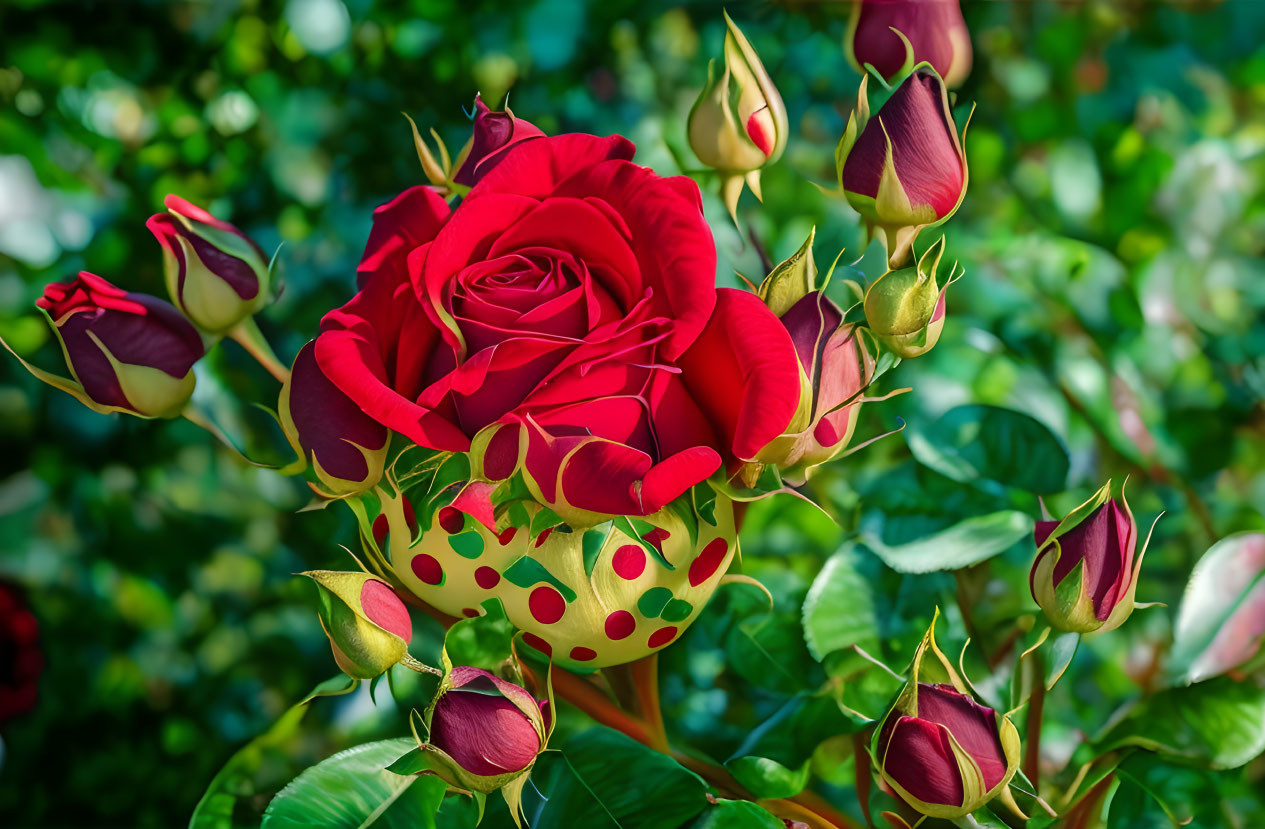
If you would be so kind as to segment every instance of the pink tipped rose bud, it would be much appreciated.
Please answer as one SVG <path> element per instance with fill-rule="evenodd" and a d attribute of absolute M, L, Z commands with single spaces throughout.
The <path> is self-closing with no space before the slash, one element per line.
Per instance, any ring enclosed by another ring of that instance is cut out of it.
<path fill-rule="evenodd" d="M 169 293 L 173 301 L 192 322 L 204 331 L 219 334 L 224 333 L 264 307 L 269 300 L 269 262 L 261 248 L 233 225 L 216 218 L 206 211 L 173 194 L 163 201 L 169 212 L 152 216 L 147 222 L 147 227 L 163 247 L 165 275 Z"/>
<path fill-rule="evenodd" d="M 457 184 L 472 187 L 505 158 L 509 151 L 521 142 L 544 136 L 543 132 L 528 121 L 517 117 L 507 108 L 500 112 L 493 111 L 476 95 L 473 134 L 467 150 L 457 161 L 457 168 L 452 180 Z"/>
<path fill-rule="evenodd" d="M 914 808 L 932 817 L 953 818 L 974 811 L 996 795 L 1015 772 L 1018 750 L 1017 733 L 1008 753 L 1003 742 L 1003 729 L 1014 732 L 1014 726 L 992 709 L 980 704 L 950 684 L 918 683 L 915 689 L 908 689 L 882 723 L 875 744 L 875 758 L 884 779 Z"/>
<path fill-rule="evenodd" d="M 1038 550 L 1030 575 L 1030 586 L 1033 596 L 1053 626 L 1071 632 L 1085 633 L 1116 628 L 1131 615 L 1142 554 L 1136 555 L 1137 527 L 1126 501 L 1110 498 L 1110 480 L 1101 490 L 1062 520 L 1037 522 L 1034 535 Z"/>
<path fill-rule="evenodd" d="M 329 638 L 336 663 L 348 676 L 358 679 L 371 679 L 383 673 L 407 657 L 407 647 L 412 635 L 412 623 L 406 606 L 387 583 L 364 573 L 327 571 L 309 571 L 301 574 L 312 579 L 318 586 L 319 605 L 318 613 L 322 627 Z"/>
<path fill-rule="evenodd" d="M 950 89 L 959 86 L 969 74 L 972 62 L 972 47 L 958 0 L 860 0 L 854 4 L 845 43 L 848 59 L 863 74 L 869 66 L 887 81 L 894 81 L 918 63 L 927 62 L 941 75 Z"/>
<path fill-rule="evenodd" d="M 428 711 L 429 739 L 423 748 L 433 753 L 435 762 L 432 766 L 439 775 L 452 784 L 475 791 L 492 792 L 528 772 L 547 741 L 548 730 L 540 703 L 525 689 L 479 668 L 459 666 L 452 669 L 441 683 L 439 693 Z"/>
<path fill-rule="evenodd" d="M 145 417 L 176 417 L 191 397 L 196 381 L 191 367 L 204 355 L 204 342 L 191 324 L 171 304 L 149 295 L 125 292 L 103 278 L 85 271 L 69 282 L 49 284 L 36 305 L 45 310 L 61 342 L 76 383 L 35 371 L 38 377 L 70 393 L 100 412 L 122 411 Z"/>
<path fill-rule="evenodd" d="M 364 491 L 379 481 L 383 473 L 390 435 L 387 429 L 368 415 L 330 381 L 317 362 L 315 342 L 309 342 L 299 352 L 279 396 L 278 413 L 284 431 L 294 450 L 310 464 L 322 494 L 333 497 Z"/>
<path fill-rule="evenodd" d="M 849 203 L 860 213 L 873 232 L 884 238 L 893 267 L 902 265 L 919 230 L 945 221 L 958 209 L 967 187 L 967 163 L 949 105 L 946 86 L 935 72 L 924 66 L 908 77 L 896 90 L 872 119 L 869 114 L 864 81 L 838 154 L 840 184 Z"/>

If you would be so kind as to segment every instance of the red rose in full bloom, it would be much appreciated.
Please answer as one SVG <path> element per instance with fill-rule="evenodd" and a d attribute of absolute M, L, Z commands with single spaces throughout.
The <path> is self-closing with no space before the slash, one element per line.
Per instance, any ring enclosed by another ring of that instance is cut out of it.
<path fill-rule="evenodd" d="M 363 288 L 348 304 L 326 315 L 314 350 L 322 373 L 373 419 L 425 447 L 472 452 L 477 476 L 496 481 L 520 471 L 537 499 L 580 521 L 602 514 L 649 515 L 721 468 L 753 457 L 788 425 L 798 403 L 799 379 L 794 348 L 784 327 L 754 294 L 714 287 L 715 249 L 695 184 L 684 177 L 664 178 L 630 160 L 635 147 L 624 138 L 572 134 L 520 142 L 486 173 L 455 210 L 425 186 L 412 188 L 379 209 L 359 274 Z"/>

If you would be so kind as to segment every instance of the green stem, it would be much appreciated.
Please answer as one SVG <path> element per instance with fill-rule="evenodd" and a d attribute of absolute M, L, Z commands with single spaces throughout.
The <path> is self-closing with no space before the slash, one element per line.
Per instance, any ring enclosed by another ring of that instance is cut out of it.
<path fill-rule="evenodd" d="M 282 384 L 289 380 L 290 369 L 279 360 L 259 328 L 253 317 L 247 317 L 226 333 L 228 337 L 236 342 Z"/>

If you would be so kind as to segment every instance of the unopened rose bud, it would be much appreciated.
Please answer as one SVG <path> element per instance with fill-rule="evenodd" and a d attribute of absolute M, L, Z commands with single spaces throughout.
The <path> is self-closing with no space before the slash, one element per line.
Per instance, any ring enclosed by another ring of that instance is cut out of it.
<path fill-rule="evenodd" d="M 300 574 L 310 578 L 317 584 L 320 604 L 318 610 L 321 624 L 330 641 L 334 657 L 340 669 L 351 678 L 372 680 L 406 658 L 408 645 L 412 635 L 412 623 L 406 606 L 387 583 L 365 573 L 326 571 L 310 571 Z"/>
<path fill-rule="evenodd" d="M 944 238 L 942 237 L 919 258 L 917 265 L 890 271 L 879 277 L 866 291 L 864 306 L 867 324 L 877 337 L 898 356 L 906 359 L 919 356 L 930 350 L 938 341 L 944 325 L 946 295 L 948 286 L 955 278 L 956 262 L 943 286 L 937 279 L 938 267 L 944 251 Z"/>
<path fill-rule="evenodd" d="M 383 474 L 390 434 L 385 427 L 371 418 L 328 379 L 316 360 L 314 342 L 309 342 L 300 351 L 279 396 L 278 413 L 284 432 L 295 451 L 311 463 L 313 473 L 327 495 L 335 497 L 363 491 L 378 482 Z"/>
<path fill-rule="evenodd" d="M 756 461 L 779 466 L 784 480 L 803 482 L 815 467 L 836 457 L 847 447 L 859 416 L 860 396 L 873 374 L 873 361 L 856 334 L 856 325 L 843 323 L 844 314 L 835 303 L 816 288 L 816 271 L 811 248 L 814 236 L 812 232 L 797 254 L 777 266 L 763 282 L 758 292 L 786 328 L 795 347 L 800 369 L 801 385 L 799 406 L 788 428 L 758 453 Z"/>
<path fill-rule="evenodd" d="M 892 267 L 902 266 L 919 230 L 945 221 L 958 209 L 967 187 L 967 162 L 949 105 L 947 90 L 939 75 L 923 63 L 893 93 L 874 117 L 870 118 L 866 93 L 867 84 L 863 79 L 857 104 L 836 154 L 839 183 L 849 203 L 860 213 L 873 233 L 884 239 Z"/>
<path fill-rule="evenodd" d="M 478 668 L 459 666 L 452 669 L 441 683 L 438 694 L 427 711 L 429 737 L 422 749 L 433 753 L 431 768 L 450 784 L 473 791 L 489 793 L 528 773 L 536 758 L 545 746 L 549 731 L 539 702 L 525 689 Z"/>
<path fill-rule="evenodd" d="M 1120 501 L 1110 497 L 1110 482 L 1062 520 L 1037 522 L 1034 535 L 1038 550 L 1030 575 L 1030 587 L 1034 598 L 1052 625 L 1062 630 L 1081 633 L 1112 630 L 1121 625 L 1133 611 L 1137 578 L 1143 554 L 1135 555 L 1137 544 L 1137 526 L 1122 492 Z"/>
<path fill-rule="evenodd" d="M 915 655 L 909 682 L 874 734 L 872 753 L 883 780 L 904 800 L 924 815 L 952 820 L 975 810 L 1002 793 L 1017 770 L 1020 752 L 1019 732 L 1007 717 L 975 701 L 955 669 L 934 642 L 935 620 Z"/>
<path fill-rule="evenodd" d="M 166 282 L 171 299 L 191 321 L 204 331 L 221 335 L 261 309 L 269 302 L 269 263 L 261 248 L 233 225 L 216 218 L 206 211 L 173 194 L 163 201 L 169 212 L 152 216 L 145 224 L 163 247 Z"/>
<path fill-rule="evenodd" d="M 754 48 L 726 12 L 727 30 L 724 47 L 724 69 L 718 75 L 715 60 L 709 64 L 708 81 L 691 110 L 687 124 L 688 141 L 701 162 L 723 174 L 722 195 L 731 214 L 735 214 L 744 179 L 756 196 L 760 197 L 759 170 L 781 157 L 786 145 L 789 127 L 784 103 Z"/>
<path fill-rule="evenodd" d="M 457 184 L 472 187 L 494 167 L 517 145 L 524 141 L 545 136 L 541 130 L 526 120 L 516 117 L 508 107 L 503 112 L 492 111 L 482 100 L 480 96 L 476 96 L 473 132 L 469 145 L 455 163 L 456 171 L 452 180 Z"/>
<path fill-rule="evenodd" d="M 39 378 L 71 394 L 99 412 L 121 411 L 145 417 L 176 417 L 191 397 L 196 381 L 191 367 L 205 352 L 201 336 L 171 304 L 149 295 L 125 292 L 103 278 L 85 271 L 69 282 L 49 284 L 36 304 L 47 312 L 68 362 L 75 381 L 49 375 L 28 366 Z"/>
<path fill-rule="evenodd" d="M 868 65 L 886 80 L 893 81 L 906 73 L 917 63 L 928 62 L 943 78 L 950 89 L 959 86 L 969 74 L 972 62 L 972 47 L 958 0 L 860 0 L 854 4 L 845 42 L 845 49 L 849 60 L 858 71 L 864 73 Z"/>

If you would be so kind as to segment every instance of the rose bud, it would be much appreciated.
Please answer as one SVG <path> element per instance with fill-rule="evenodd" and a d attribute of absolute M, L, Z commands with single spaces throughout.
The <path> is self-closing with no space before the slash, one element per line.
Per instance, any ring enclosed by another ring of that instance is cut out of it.
<path fill-rule="evenodd" d="M 407 647 L 412 635 L 412 623 L 406 606 L 387 583 L 365 573 L 328 571 L 308 571 L 300 574 L 311 578 L 318 586 L 319 605 L 318 613 L 322 627 L 329 639 L 336 663 L 343 672 L 354 679 L 372 679 L 408 658 Z"/>
<path fill-rule="evenodd" d="M 1112 630 L 1121 625 L 1133 611 L 1136 582 L 1145 549 L 1136 555 L 1137 526 L 1122 492 L 1120 501 L 1109 497 L 1111 484 L 1110 480 L 1094 496 L 1071 512 L 1061 521 L 1038 521 L 1033 534 L 1038 550 L 1030 575 L 1030 592 L 1053 626 L 1071 632 L 1083 633 Z"/>
<path fill-rule="evenodd" d="M 968 177 L 965 154 L 953 120 L 944 83 L 936 72 L 923 63 L 898 87 L 872 120 L 869 116 L 865 79 L 861 84 L 857 105 L 836 153 L 839 184 L 851 206 L 860 213 L 873 234 L 883 238 L 892 267 L 903 265 L 917 233 L 924 227 L 943 223 L 958 209 L 966 190 Z"/>
<path fill-rule="evenodd" d="M 36 703 L 39 677 L 43 669 L 44 659 L 39 646 L 38 623 L 26 604 L 18 586 L 0 582 L 0 724 L 32 709 Z"/>
<path fill-rule="evenodd" d="M 223 334 L 264 307 L 269 301 L 269 262 L 261 248 L 232 224 L 219 220 L 206 211 L 171 193 L 163 201 L 169 212 L 152 216 L 145 224 L 164 249 L 164 268 L 169 294 L 176 305 L 198 327 L 210 333 Z"/>
<path fill-rule="evenodd" d="M 860 408 L 859 399 L 873 371 L 873 361 L 856 335 L 856 326 L 843 323 L 844 313 L 816 287 L 816 270 L 811 251 L 814 231 L 795 255 L 777 266 L 761 284 L 759 294 L 784 324 L 795 346 L 800 371 L 801 391 L 796 414 L 783 434 L 773 440 L 756 456 L 759 462 L 776 464 L 782 471 L 782 478 L 793 482 L 806 480 L 817 466 L 838 456 L 846 447 L 855 428 Z"/>
<path fill-rule="evenodd" d="M 725 12 L 727 31 L 724 46 L 724 71 L 717 77 L 715 60 L 709 62 L 708 81 L 691 110 L 687 124 L 688 141 L 700 161 L 722 173 L 722 196 L 731 215 L 735 215 L 738 200 L 745 180 L 757 198 L 761 198 L 759 170 L 780 158 L 785 148 L 789 130 L 787 115 L 783 101 L 756 52 L 742 32 Z"/>
<path fill-rule="evenodd" d="M 549 729 L 540 703 L 525 689 L 478 668 L 459 666 L 451 669 L 441 682 L 439 691 L 424 715 L 430 737 L 420 748 L 428 754 L 431 769 L 450 784 L 467 790 L 485 793 L 503 789 L 513 812 L 517 812 L 515 799 L 536 758 L 547 742 Z"/>
<path fill-rule="evenodd" d="M 934 642 L 935 619 L 915 655 L 909 681 L 874 734 L 871 752 L 883 780 L 913 808 L 930 817 L 952 819 L 970 813 L 997 796 L 1010 799 L 1006 786 L 1017 771 L 1020 753 L 1020 742 L 1017 730 L 1007 717 L 975 701 L 955 669 Z"/>
<path fill-rule="evenodd" d="M 528 121 L 516 117 L 507 106 L 502 112 L 492 111 L 476 94 L 473 133 L 470 141 L 455 163 L 456 171 L 452 178 L 456 184 L 471 187 L 477 183 L 492 169 L 504 159 L 511 149 L 525 141 L 544 136 L 543 132 Z"/>
<path fill-rule="evenodd" d="M 944 236 L 919 257 L 918 265 L 889 271 L 878 278 L 866 291 L 864 303 L 867 324 L 877 337 L 900 358 L 912 358 L 928 352 L 936 343 L 943 329 L 947 288 L 958 278 L 956 262 L 942 288 L 937 281 L 937 271 L 944 249 Z"/>
<path fill-rule="evenodd" d="M 148 418 L 178 416 L 189 400 L 196 383 L 192 367 L 204 354 L 203 338 L 171 304 L 149 295 L 125 292 L 103 278 L 85 271 L 69 282 L 49 284 L 36 304 L 46 313 L 58 337 L 74 379 L 61 378 L 22 362 L 37 378 L 72 395 L 91 408 L 101 413 L 124 412 Z"/>
<path fill-rule="evenodd" d="M 316 360 L 314 343 L 308 342 L 297 355 L 288 379 L 283 385 L 278 402 L 278 414 L 283 430 L 296 453 L 311 463 L 313 472 L 321 488 L 318 493 L 327 497 L 337 497 L 363 491 L 377 483 L 383 474 L 390 433 L 386 428 L 366 414 L 328 379 Z"/>
<path fill-rule="evenodd" d="M 949 88 L 960 86 L 970 72 L 972 61 L 972 47 L 958 0 L 860 0 L 854 4 L 844 45 L 849 60 L 862 75 L 870 67 L 888 82 L 904 76 L 916 63 L 927 62 L 939 73 Z"/>

